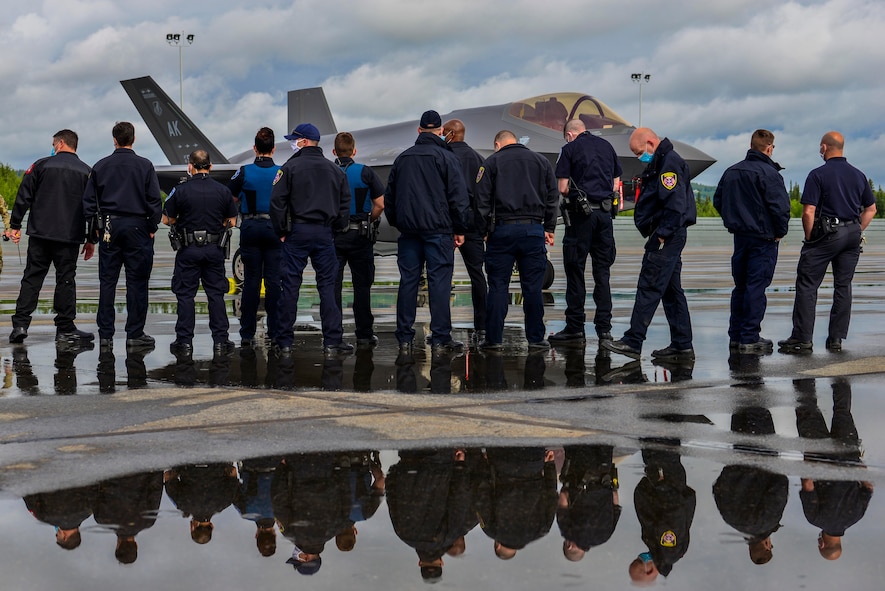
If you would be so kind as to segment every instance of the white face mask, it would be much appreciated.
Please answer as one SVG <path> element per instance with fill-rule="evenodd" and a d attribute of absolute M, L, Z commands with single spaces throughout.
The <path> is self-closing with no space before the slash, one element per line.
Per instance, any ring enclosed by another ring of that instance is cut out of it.
<path fill-rule="evenodd" d="M 292 140 L 291 142 L 290 140 L 290 145 L 294 153 L 295 153 L 299 152 L 300 148 L 298 145 L 299 140 Z"/>

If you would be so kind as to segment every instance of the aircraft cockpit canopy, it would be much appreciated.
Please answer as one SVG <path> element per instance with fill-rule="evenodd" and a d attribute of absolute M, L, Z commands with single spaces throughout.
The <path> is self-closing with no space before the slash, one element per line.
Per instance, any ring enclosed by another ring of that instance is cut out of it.
<path fill-rule="evenodd" d="M 582 120 L 588 130 L 594 130 L 605 129 L 630 124 L 602 102 L 592 96 L 579 93 L 552 93 L 538 96 L 511 103 L 509 110 L 509 115 L 530 123 L 543 126 L 561 132 L 567 121 L 578 118 Z"/>

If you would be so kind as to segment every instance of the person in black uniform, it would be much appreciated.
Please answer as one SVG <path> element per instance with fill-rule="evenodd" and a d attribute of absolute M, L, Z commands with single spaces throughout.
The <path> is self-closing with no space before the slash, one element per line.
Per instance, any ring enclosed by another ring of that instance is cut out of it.
<path fill-rule="evenodd" d="M 23 498 L 26 506 L 29 511 L 35 518 L 44 523 L 55 526 L 55 536 L 57 545 L 67 550 L 73 550 L 81 545 L 81 536 L 80 527 L 83 522 L 92 515 L 92 509 L 98 489 L 96 484 L 85 486 L 29 495 Z"/>
<path fill-rule="evenodd" d="M 743 535 L 748 547 L 749 555 L 752 562 L 759 565 L 768 563 L 773 558 L 771 535 L 781 527 L 780 523 L 788 500 L 789 484 L 787 476 L 749 465 L 732 464 L 724 467 L 713 486 L 713 494 L 716 505 L 724 521 Z M 748 406 L 739 408 L 732 416 L 731 427 L 732 432 L 756 435 L 768 435 L 776 433 L 771 411 L 764 407 Z M 759 453 L 776 453 L 766 449 L 745 444 L 737 444 L 734 449 L 747 449 Z"/>
<path fill-rule="evenodd" d="M 467 457 L 464 450 L 443 450 L 399 450 L 399 462 L 390 467 L 386 479 L 386 501 L 390 518 L 395 534 L 406 544 L 415 549 L 422 579 L 432 583 L 441 579 L 443 570 L 443 555 L 459 541 L 471 519 L 472 505 L 470 472 L 466 461 Z"/>
<path fill-rule="evenodd" d="M 566 226 L 562 246 L 567 285 L 566 298 L 566 327 L 549 338 L 552 343 L 585 342 L 585 307 L 586 297 L 585 270 L 588 254 L 591 258 L 594 283 L 593 298 L 595 306 L 594 324 L 599 340 L 611 340 L 612 304 L 610 282 L 610 270 L 616 256 L 611 210 L 613 206 L 612 194 L 622 170 L 614 149 L 607 141 L 587 131 L 583 121 L 574 118 L 565 125 L 564 134 L 567 143 L 562 149 L 556 165 L 559 192 L 563 195 L 570 222 Z"/>
<path fill-rule="evenodd" d="M 805 460 L 819 461 L 846 466 L 862 466 L 860 439 L 851 411 L 852 395 L 850 382 L 844 378 L 836 378 L 831 385 L 833 406 L 831 423 L 829 429 L 818 405 L 816 391 L 816 381 L 811 378 L 794 379 L 794 388 L 797 394 L 796 425 L 800 437 L 819 440 L 832 438 L 836 452 L 810 452 L 805 454 Z M 818 549 L 821 556 L 828 560 L 835 560 L 841 557 L 842 545 L 841 541 L 847 529 L 863 518 L 874 491 L 873 481 L 826 480 L 802 477 L 800 495 L 803 511 L 808 522 L 821 529 L 818 539 Z"/>
<path fill-rule="evenodd" d="M 452 340 L 450 299 L 454 260 L 454 248 L 462 245 L 470 220 L 469 200 L 460 163 L 441 137 L 442 121 L 437 111 L 429 110 L 422 114 L 415 144 L 397 156 L 390 171 L 385 196 L 385 206 L 389 223 L 401 232 L 398 242 L 397 263 L 401 274 L 397 300 L 397 328 L 395 333 L 401 349 L 410 350 L 413 344 L 419 281 L 422 268 L 426 262 L 430 311 L 431 347 L 436 352 L 453 352 L 463 349 L 463 343 Z"/>
<path fill-rule="evenodd" d="M 136 537 L 140 532 L 153 526 L 157 518 L 163 494 L 163 472 L 146 472 L 106 480 L 99 483 L 93 513 L 96 524 L 104 526 L 116 535 L 116 543 L 115 556 L 121 564 L 131 564 L 137 560 L 138 548 Z"/>
<path fill-rule="evenodd" d="M 38 160 L 28 168 L 22 179 L 5 233 L 14 243 L 19 244 L 23 218 L 29 209 L 27 261 L 12 321 L 13 329 L 9 338 L 10 343 L 22 343 L 27 336 L 32 314 L 38 305 L 39 294 L 50 265 L 55 265 L 56 283 L 53 304 L 55 310 L 56 342 L 74 344 L 95 339 L 93 334 L 76 328 L 74 321 L 76 316 L 76 263 L 79 246 L 85 241 L 82 195 L 91 169 L 76 156 L 79 136 L 68 128 L 56 133 L 52 139 L 52 156 Z M 91 258 L 94 250 L 92 242 L 83 247 L 84 260 Z"/>
<path fill-rule="evenodd" d="M 453 119 L 443 123 L 443 138 L 460 162 L 464 174 L 471 211 L 470 226 L 464 236 L 464 243 L 458 247 L 471 283 L 471 296 L 474 318 L 474 340 L 477 344 L 486 337 L 486 314 L 488 285 L 483 267 L 485 246 L 484 237 L 479 231 L 480 223 L 476 209 L 474 189 L 479 169 L 483 163 L 483 157 L 465 142 L 465 126 L 461 120 Z"/>
<path fill-rule="evenodd" d="M 208 300 L 209 324 L 214 344 L 213 351 L 221 355 L 230 352 L 235 345 L 228 338 L 229 323 L 224 304 L 224 297 L 228 287 L 224 269 L 225 245 L 228 229 L 236 224 L 236 205 L 229 189 L 209 176 L 211 165 L 208 153 L 201 149 L 190 153 L 188 160 L 189 181 L 174 188 L 166 199 L 162 221 L 175 227 L 183 241 L 176 254 L 172 285 L 177 301 L 176 340 L 169 346 L 172 353 L 192 354 L 195 319 L 194 297 L 201 282 Z"/>
<path fill-rule="evenodd" d="M 476 203 L 481 234 L 487 235 L 486 263 L 489 285 L 486 339 L 479 346 L 488 349 L 502 349 L 504 321 L 509 307 L 509 284 L 514 261 L 518 263 L 525 318 L 525 330 L 530 349 L 550 349 L 550 343 L 545 339 L 544 312 L 542 292 L 547 259 L 545 244 L 553 245 L 556 217 L 556 209 L 559 198 L 553 169 L 548 160 L 519 143 L 512 132 L 504 130 L 497 133 L 494 141 L 495 151 L 480 169 L 476 177 Z"/>
<path fill-rule="evenodd" d="M 100 224 L 92 223 L 89 240 L 99 243 L 99 301 L 96 319 L 101 348 L 113 348 L 115 310 L 114 306 L 115 294 L 121 268 L 125 267 L 126 279 L 126 348 L 153 348 L 155 339 L 144 332 L 148 306 L 148 289 L 154 254 L 153 239 L 161 218 L 162 204 L 157 175 L 151 162 L 136 155 L 132 148 L 135 138 L 134 126 L 128 122 L 118 122 L 112 129 L 115 151 L 96 163 L 91 172 L 83 197 L 83 213 L 88 223 L 100 219 Z"/>
<path fill-rule="evenodd" d="M 348 226 L 346 230 L 335 235 L 335 245 L 339 267 L 336 284 L 336 295 L 338 307 L 343 310 L 342 294 L 345 265 L 349 265 L 353 286 L 353 310 L 357 346 L 375 346 L 379 341 L 373 330 L 374 318 L 371 307 L 371 288 L 374 281 L 374 232 L 384 208 L 384 187 L 377 174 L 368 166 L 354 162 L 353 157 L 357 154 L 353 135 L 347 132 L 341 132 L 336 135 L 333 152 L 336 157 L 336 162 L 346 174 L 351 194 Z"/>
<path fill-rule="evenodd" d="M 646 448 L 641 451 L 646 473 L 634 489 L 634 505 L 641 528 L 641 538 L 648 549 L 631 562 L 629 572 L 631 580 L 637 583 L 652 582 L 660 574 L 666 577 L 670 574 L 675 563 L 686 554 L 690 541 L 690 530 L 696 506 L 696 492 L 686 483 L 686 473 L 677 452 Z"/>
<path fill-rule="evenodd" d="M 802 219 L 805 238 L 797 267 L 796 291 L 792 319 L 792 333 L 790 338 L 777 342 L 782 352 L 811 350 L 817 294 L 828 266 L 832 263 L 833 281 L 833 303 L 830 311 L 826 349 L 841 352 L 842 341 L 848 334 L 852 300 L 851 284 L 859 258 L 863 231 L 876 214 L 876 202 L 866 175 L 848 163 L 843 155 L 844 139 L 840 132 L 830 131 L 821 138 L 820 153 L 825 164 L 809 172 L 800 201 L 803 205 Z M 823 233 L 813 231 L 819 220 L 826 229 Z"/>
<path fill-rule="evenodd" d="M 301 123 L 286 137 L 296 151 L 277 173 L 271 196 L 271 218 L 274 230 L 284 244 L 281 264 L 282 286 L 282 299 L 278 310 L 279 324 L 275 349 L 278 355 L 291 355 L 294 338 L 294 326 L 303 272 L 309 257 L 315 270 L 319 295 L 324 349 L 327 354 L 351 353 L 354 346 L 343 342 L 342 313 L 335 296 L 335 286 L 338 270 L 333 231 L 344 229 L 348 222 L 351 194 L 345 173 L 336 165 L 325 158 L 318 144 L 321 136 L 317 128 L 309 123 Z"/>
<path fill-rule="evenodd" d="M 559 494 L 556 517 L 563 540 L 563 556 L 570 561 L 580 561 L 591 548 L 605 543 L 613 534 L 621 514 L 619 500 L 617 470 L 613 461 L 613 446 L 592 444 L 588 445 L 565 445 L 565 460 L 560 476 L 562 487 Z"/>
<path fill-rule="evenodd" d="M 779 241 L 787 233 L 790 214 L 790 203 L 780 171 L 782 167 L 771 159 L 774 148 L 774 133 L 760 128 L 753 133 L 746 159 L 726 169 L 720 180 L 713 198 L 713 204 L 722 217 L 723 224 L 734 237 L 734 253 L 732 257 L 732 273 L 735 284 L 731 297 L 731 312 L 728 331 L 731 351 L 737 349 L 740 353 L 769 352 L 773 349 L 773 341 L 760 337 L 761 325 L 767 305 L 765 290 L 771 283 L 777 260 Z"/>
<path fill-rule="evenodd" d="M 650 128 L 639 128 L 631 134 L 630 149 L 641 161 L 648 164 L 641 177 L 641 190 L 634 213 L 634 222 L 643 237 L 647 238 L 629 330 L 618 341 L 601 341 L 602 348 L 639 360 L 643 342 L 658 305 L 662 302 L 670 330 L 670 344 L 666 347 L 652 352 L 652 358 L 667 360 L 694 360 L 691 321 L 688 306 L 681 284 L 682 251 L 686 243 L 687 227 L 695 224 L 697 215 L 695 198 L 690 185 L 690 173 L 687 164 L 674 150 L 671 142 L 665 137 L 662 141 Z"/>
<path fill-rule="evenodd" d="M 235 467 L 228 463 L 212 463 L 203 465 L 186 465 L 165 471 L 163 477 L 166 493 L 184 517 L 191 517 L 190 526 L 191 539 L 198 544 L 205 544 L 211 541 L 214 526 L 211 521 L 213 515 L 220 513 L 234 502 L 239 486 Z"/>
<path fill-rule="evenodd" d="M 274 179 L 280 167 L 274 163 L 275 139 L 273 130 L 263 126 L 256 134 L 253 147 L 256 156 L 253 164 L 241 166 L 231 179 L 228 186 L 238 204 L 242 220 L 240 227 L 240 249 L 244 270 L 244 278 L 242 291 L 240 327 L 241 347 L 248 348 L 254 344 L 262 278 L 265 286 L 265 306 L 268 337 L 273 341 L 277 336 L 277 310 L 280 297 L 280 254 L 283 247 L 274 231 L 270 219 L 270 197 Z"/>

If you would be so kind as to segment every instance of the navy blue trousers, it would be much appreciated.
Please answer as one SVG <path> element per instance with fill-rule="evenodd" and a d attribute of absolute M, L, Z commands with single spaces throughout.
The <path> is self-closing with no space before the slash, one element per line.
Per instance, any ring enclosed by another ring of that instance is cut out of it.
<path fill-rule="evenodd" d="M 509 287 L 514 261 L 518 264 L 523 300 L 526 339 L 531 343 L 542 341 L 545 336 L 544 313 L 542 293 L 546 264 L 545 235 L 541 224 L 514 224 L 510 225 L 499 225 L 488 239 L 485 256 L 489 287 L 487 310 L 486 340 L 491 343 L 502 343 L 504 324 L 510 301 Z"/>
<path fill-rule="evenodd" d="M 832 264 L 833 286 L 833 300 L 829 317 L 828 336 L 832 338 L 846 338 L 848 334 L 852 300 L 852 280 L 860 256 L 861 230 L 859 223 L 836 227 L 837 231 L 826 236 L 818 242 L 803 245 L 797 267 L 796 292 L 792 317 L 793 326 L 792 337 L 805 341 L 812 341 L 818 291 L 826 272 L 828 266 Z"/>
<path fill-rule="evenodd" d="M 335 286 L 338 273 L 338 264 L 333 235 L 331 228 L 312 224 L 293 224 L 291 231 L 286 237 L 283 247 L 281 265 L 281 275 L 282 295 L 278 311 L 279 320 L 277 344 L 282 347 L 291 346 L 294 341 L 294 326 L 303 274 L 309 257 L 315 272 L 320 301 L 320 312 L 324 346 L 336 345 L 342 342 L 343 331 L 341 310 L 336 302 Z"/>
<path fill-rule="evenodd" d="M 585 272 L 588 255 L 591 259 L 594 285 L 593 292 L 593 299 L 595 307 L 594 324 L 598 334 L 611 331 L 612 311 L 612 302 L 610 284 L 610 270 L 616 258 L 616 251 L 611 214 L 600 209 L 591 211 L 589 215 L 578 213 L 571 213 L 571 226 L 565 228 L 565 233 L 562 244 L 564 269 L 566 277 L 566 329 L 570 332 L 584 332 L 586 297 Z"/>
<path fill-rule="evenodd" d="M 256 331 L 257 316 L 260 300 L 261 280 L 265 282 L 265 306 L 268 335 L 271 339 L 276 339 L 278 326 L 277 313 L 281 290 L 280 283 L 280 257 L 282 250 L 282 244 L 273 230 L 271 221 L 260 219 L 243 220 L 240 230 L 240 252 L 244 267 L 244 278 L 241 303 L 240 336 L 244 339 L 253 339 Z"/>
<path fill-rule="evenodd" d="M 687 231 L 683 228 L 667 239 L 661 249 L 658 236 L 652 235 L 646 243 L 637 288 L 637 292 L 631 319 L 630 327 L 622 339 L 626 344 L 640 350 L 648 328 L 656 312 L 658 305 L 662 304 L 670 329 L 671 346 L 678 349 L 688 349 L 692 347 L 692 330 L 690 316 L 685 295 L 681 285 L 681 271 L 682 263 L 681 254 L 686 242 Z"/>
<path fill-rule="evenodd" d="M 450 300 L 454 261 L 454 242 L 451 234 L 401 234 L 398 240 L 398 251 L 397 260 L 400 273 L 400 281 L 397 299 L 397 327 L 395 334 L 399 343 L 411 343 L 415 335 L 414 324 L 417 312 L 417 298 L 421 271 L 426 263 L 427 272 L 428 298 L 431 319 L 430 328 L 432 333 L 431 344 L 451 342 L 451 319 Z"/>
<path fill-rule="evenodd" d="M 113 338 L 115 331 L 115 293 L 121 269 L 125 268 L 126 306 L 127 316 L 125 326 L 126 338 L 137 338 L 143 335 L 148 308 L 149 280 L 152 268 L 154 252 L 154 239 L 150 236 L 148 219 L 136 217 L 118 217 L 111 220 L 110 242 L 99 241 L 99 300 L 96 321 L 100 338 Z"/>
<path fill-rule="evenodd" d="M 222 343 L 228 340 L 229 322 L 224 302 L 224 296 L 228 289 L 228 282 L 225 273 L 225 264 L 224 251 L 216 243 L 201 246 L 193 245 L 182 247 L 176 254 L 175 265 L 172 281 L 172 290 L 177 299 L 176 340 L 180 343 L 192 343 L 195 324 L 195 299 L 198 288 L 201 282 L 208 301 L 209 325 L 214 343 Z"/>
<path fill-rule="evenodd" d="M 734 235 L 734 251 L 731 261 L 732 274 L 735 285 L 731 297 L 731 309 L 728 333 L 730 341 L 746 344 L 757 342 L 760 338 L 761 325 L 767 306 L 767 299 L 765 291 L 772 282 L 778 255 L 778 242 L 758 237 Z"/>
<path fill-rule="evenodd" d="M 353 229 L 335 236 L 335 245 L 339 267 L 336 282 L 336 300 L 339 308 L 343 310 L 342 299 L 342 292 L 345 266 L 349 265 L 353 289 L 353 299 L 352 306 L 355 324 L 355 335 L 357 339 L 370 339 L 374 333 L 373 327 L 374 321 L 371 305 L 371 290 L 375 273 L 373 243 L 367 238 L 359 235 L 359 230 Z"/>

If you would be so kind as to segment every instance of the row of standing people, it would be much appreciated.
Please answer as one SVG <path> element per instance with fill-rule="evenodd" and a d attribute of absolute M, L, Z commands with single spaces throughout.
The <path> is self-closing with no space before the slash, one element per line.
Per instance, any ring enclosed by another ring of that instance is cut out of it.
<path fill-rule="evenodd" d="M 426 265 L 431 316 L 430 344 L 434 350 L 459 351 L 464 345 L 452 339 L 449 294 L 454 263 L 453 247 L 460 247 L 471 280 L 476 338 L 481 348 L 502 349 L 510 271 L 514 262 L 519 266 L 529 349 L 547 349 L 541 288 L 546 264 L 546 244 L 552 244 L 559 205 L 567 222 L 562 250 L 567 283 L 565 328 L 549 338 L 554 343 L 584 342 L 586 258 L 592 259 L 596 334 L 603 348 L 637 359 L 657 306 L 662 302 L 670 327 L 670 345 L 651 354 L 660 359 L 693 358 L 691 321 L 680 278 L 687 228 L 697 220 L 688 167 L 669 142 L 645 127 L 634 131 L 629 148 L 645 164 L 634 220 L 646 243 L 629 331 L 612 341 L 610 271 L 616 255 L 612 223 L 613 191 L 622 172 L 612 145 L 587 131 L 580 120 L 568 121 L 556 169 L 504 129 L 494 138 L 495 153 L 486 161 L 464 142 L 464 123 L 454 119 L 443 124 L 437 112 L 426 111 L 419 122 L 417 143 L 395 159 L 386 189 L 371 168 L 355 163 L 356 144 L 348 132 L 335 137 L 335 164 L 323 157 L 318 128 L 305 122 L 286 135 L 295 153 L 281 168 L 273 162 L 274 131 L 263 127 L 255 137 L 255 163 L 240 168 L 227 188 L 208 179 L 211 166 L 206 152 L 197 149 L 188 160 L 191 181 L 172 190 L 164 208 L 152 164 L 133 153 L 134 127 L 124 121 L 113 128 L 115 152 L 90 168 L 76 157 L 77 133 L 64 129 L 53 136 L 52 156 L 33 163 L 24 176 L 5 235 L 18 243 L 23 215 L 30 209 L 28 258 L 9 342 L 23 342 L 49 265 L 56 266 L 55 319 L 58 341 L 92 341 L 93 334 L 75 328 L 75 274 L 78 245 L 87 260 L 99 243 L 99 305 L 96 321 L 102 347 L 114 346 L 114 294 L 121 269 L 125 267 L 127 290 L 126 347 L 151 347 L 154 340 L 144 332 L 154 237 L 159 219 L 183 226 L 173 281 L 179 312 L 173 351 L 192 351 L 195 293 L 201 281 L 209 299 L 210 328 L 217 353 L 234 349 L 222 297 L 227 289 L 223 261 L 222 242 L 240 214 L 245 278 L 240 336 L 245 347 L 253 344 L 261 281 L 265 284 L 269 335 L 278 353 L 290 353 L 302 274 L 309 257 L 316 269 L 325 349 L 332 353 L 349 353 L 353 346 L 343 342 L 341 290 L 345 264 L 352 270 L 357 344 L 376 345 L 370 299 L 374 273 L 371 235 L 383 210 L 400 233 L 398 248 L 399 284 L 396 335 L 401 351 L 412 349 L 417 295 L 421 272 Z M 810 173 L 802 198 L 805 240 L 799 262 L 792 336 L 778 343 L 784 351 L 810 350 L 817 290 L 829 263 L 833 263 L 835 291 L 826 346 L 838 351 L 849 327 L 852 279 L 860 251 L 860 235 L 875 213 L 875 201 L 865 176 L 844 160 L 842 135 L 831 131 L 820 140 L 824 166 Z M 774 134 L 757 129 L 745 160 L 725 171 L 713 200 L 734 240 L 733 289 L 729 330 L 730 348 L 745 352 L 768 352 L 773 343 L 759 335 L 780 239 L 786 234 L 790 208 L 779 165 L 772 160 Z"/>

